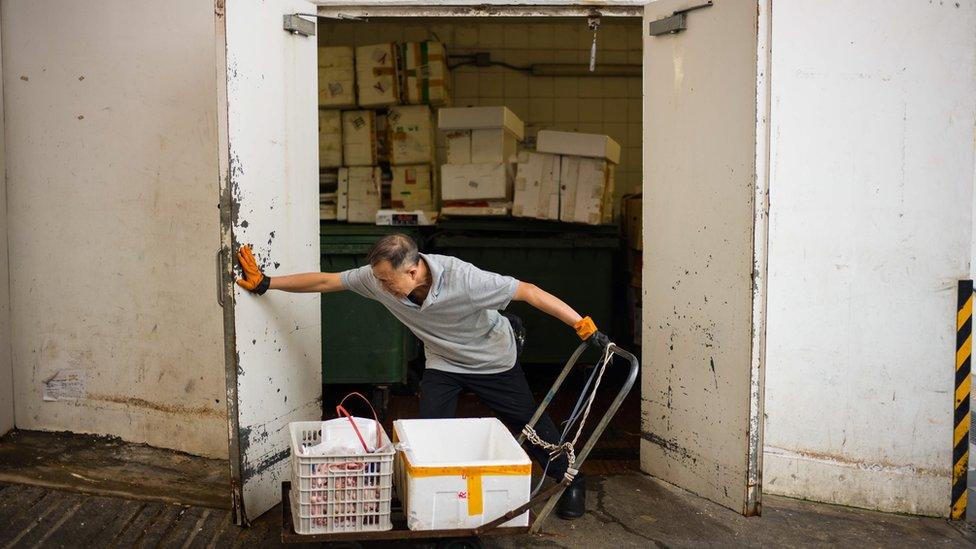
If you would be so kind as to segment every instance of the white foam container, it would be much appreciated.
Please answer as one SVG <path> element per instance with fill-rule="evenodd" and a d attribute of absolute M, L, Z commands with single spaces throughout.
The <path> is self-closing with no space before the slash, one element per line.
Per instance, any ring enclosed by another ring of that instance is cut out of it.
<path fill-rule="evenodd" d="M 390 530 L 392 526 L 390 518 L 394 448 L 388 436 L 381 428 L 381 450 L 371 453 L 354 453 L 326 456 L 304 455 L 302 445 L 314 445 L 324 440 L 350 440 L 360 444 L 347 418 L 337 420 L 297 422 L 290 423 L 292 467 L 292 488 L 289 494 L 295 532 L 301 534 Z M 376 445 L 377 425 L 372 419 L 355 417 L 356 425 L 371 449 Z"/>
<path fill-rule="evenodd" d="M 460 418 L 456 419 L 401 420 L 394 421 L 394 436 L 398 450 L 395 465 L 395 482 L 410 530 L 426 530 L 476 528 L 529 501 L 531 486 L 531 461 L 505 426 L 496 418 Z M 529 516 L 527 512 L 505 523 L 503 527 L 528 526 Z"/>

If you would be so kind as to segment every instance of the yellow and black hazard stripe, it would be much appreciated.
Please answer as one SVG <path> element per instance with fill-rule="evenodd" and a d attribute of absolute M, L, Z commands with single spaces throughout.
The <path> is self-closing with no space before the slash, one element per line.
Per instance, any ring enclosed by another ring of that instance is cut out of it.
<path fill-rule="evenodd" d="M 972 343 L 973 280 L 964 280 L 959 282 L 958 292 L 955 382 L 952 484 L 951 499 L 951 519 L 965 519 L 967 502 L 967 480 L 970 420 L 971 365 Z"/>

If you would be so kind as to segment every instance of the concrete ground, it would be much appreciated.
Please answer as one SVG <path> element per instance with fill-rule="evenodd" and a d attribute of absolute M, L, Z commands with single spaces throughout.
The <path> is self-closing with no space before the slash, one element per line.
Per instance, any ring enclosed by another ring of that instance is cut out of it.
<path fill-rule="evenodd" d="M 513 548 L 520 547 L 818 547 L 828 545 L 851 547 L 953 547 L 976 546 L 976 530 L 967 524 L 937 519 L 885 514 L 769 496 L 764 498 L 763 517 L 746 518 L 639 473 L 592 477 L 588 493 L 588 514 L 580 520 L 569 522 L 552 517 L 539 536 L 499 537 L 483 538 L 483 547 Z M 280 507 L 260 517 L 251 528 L 243 529 L 231 525 L 229 510 L 133 500 L 0 482 L 0 547 L 224 547 L 275 547 L 280 545 Z M 401 541 L 381 544 L 366 544 L 365 547 L 436 547 L 433 543 Z"/>

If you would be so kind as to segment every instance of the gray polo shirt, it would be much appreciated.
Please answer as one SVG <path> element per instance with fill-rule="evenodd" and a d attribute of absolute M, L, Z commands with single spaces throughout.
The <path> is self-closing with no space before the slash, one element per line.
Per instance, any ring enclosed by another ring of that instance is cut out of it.
<path fill-rule="evenodd" d="M 368 265 L 342 272 L 340 278 L 344 287 L 360 295 L 380 302 L 424 343 L 427 368 L 457 373 L 473 373 L 486 374 L 503 372 L 511 368 L 516 361 L 516 347 L 511 325 L 498 311 L 505 309 L 514 296 L 518 283 L 514 278 L 485 271 L 454 257 L 430 254 L 421 254 L 429 269 L 432 279 L 431 289 L 422 305 L 418 305 L 405 298 L 398 298 L 384 290 Z"/>

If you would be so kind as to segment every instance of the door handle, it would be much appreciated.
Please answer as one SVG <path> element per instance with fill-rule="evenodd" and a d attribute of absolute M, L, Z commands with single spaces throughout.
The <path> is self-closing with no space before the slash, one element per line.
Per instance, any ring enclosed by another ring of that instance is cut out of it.
<path fill-rule="evenodd" d="M 216 289 L 217 291 L 217 302 L 223 309 L 224 305 L 222 293 L 221 256 L 221 249 L 217 249 L 215 256 Z"/>

